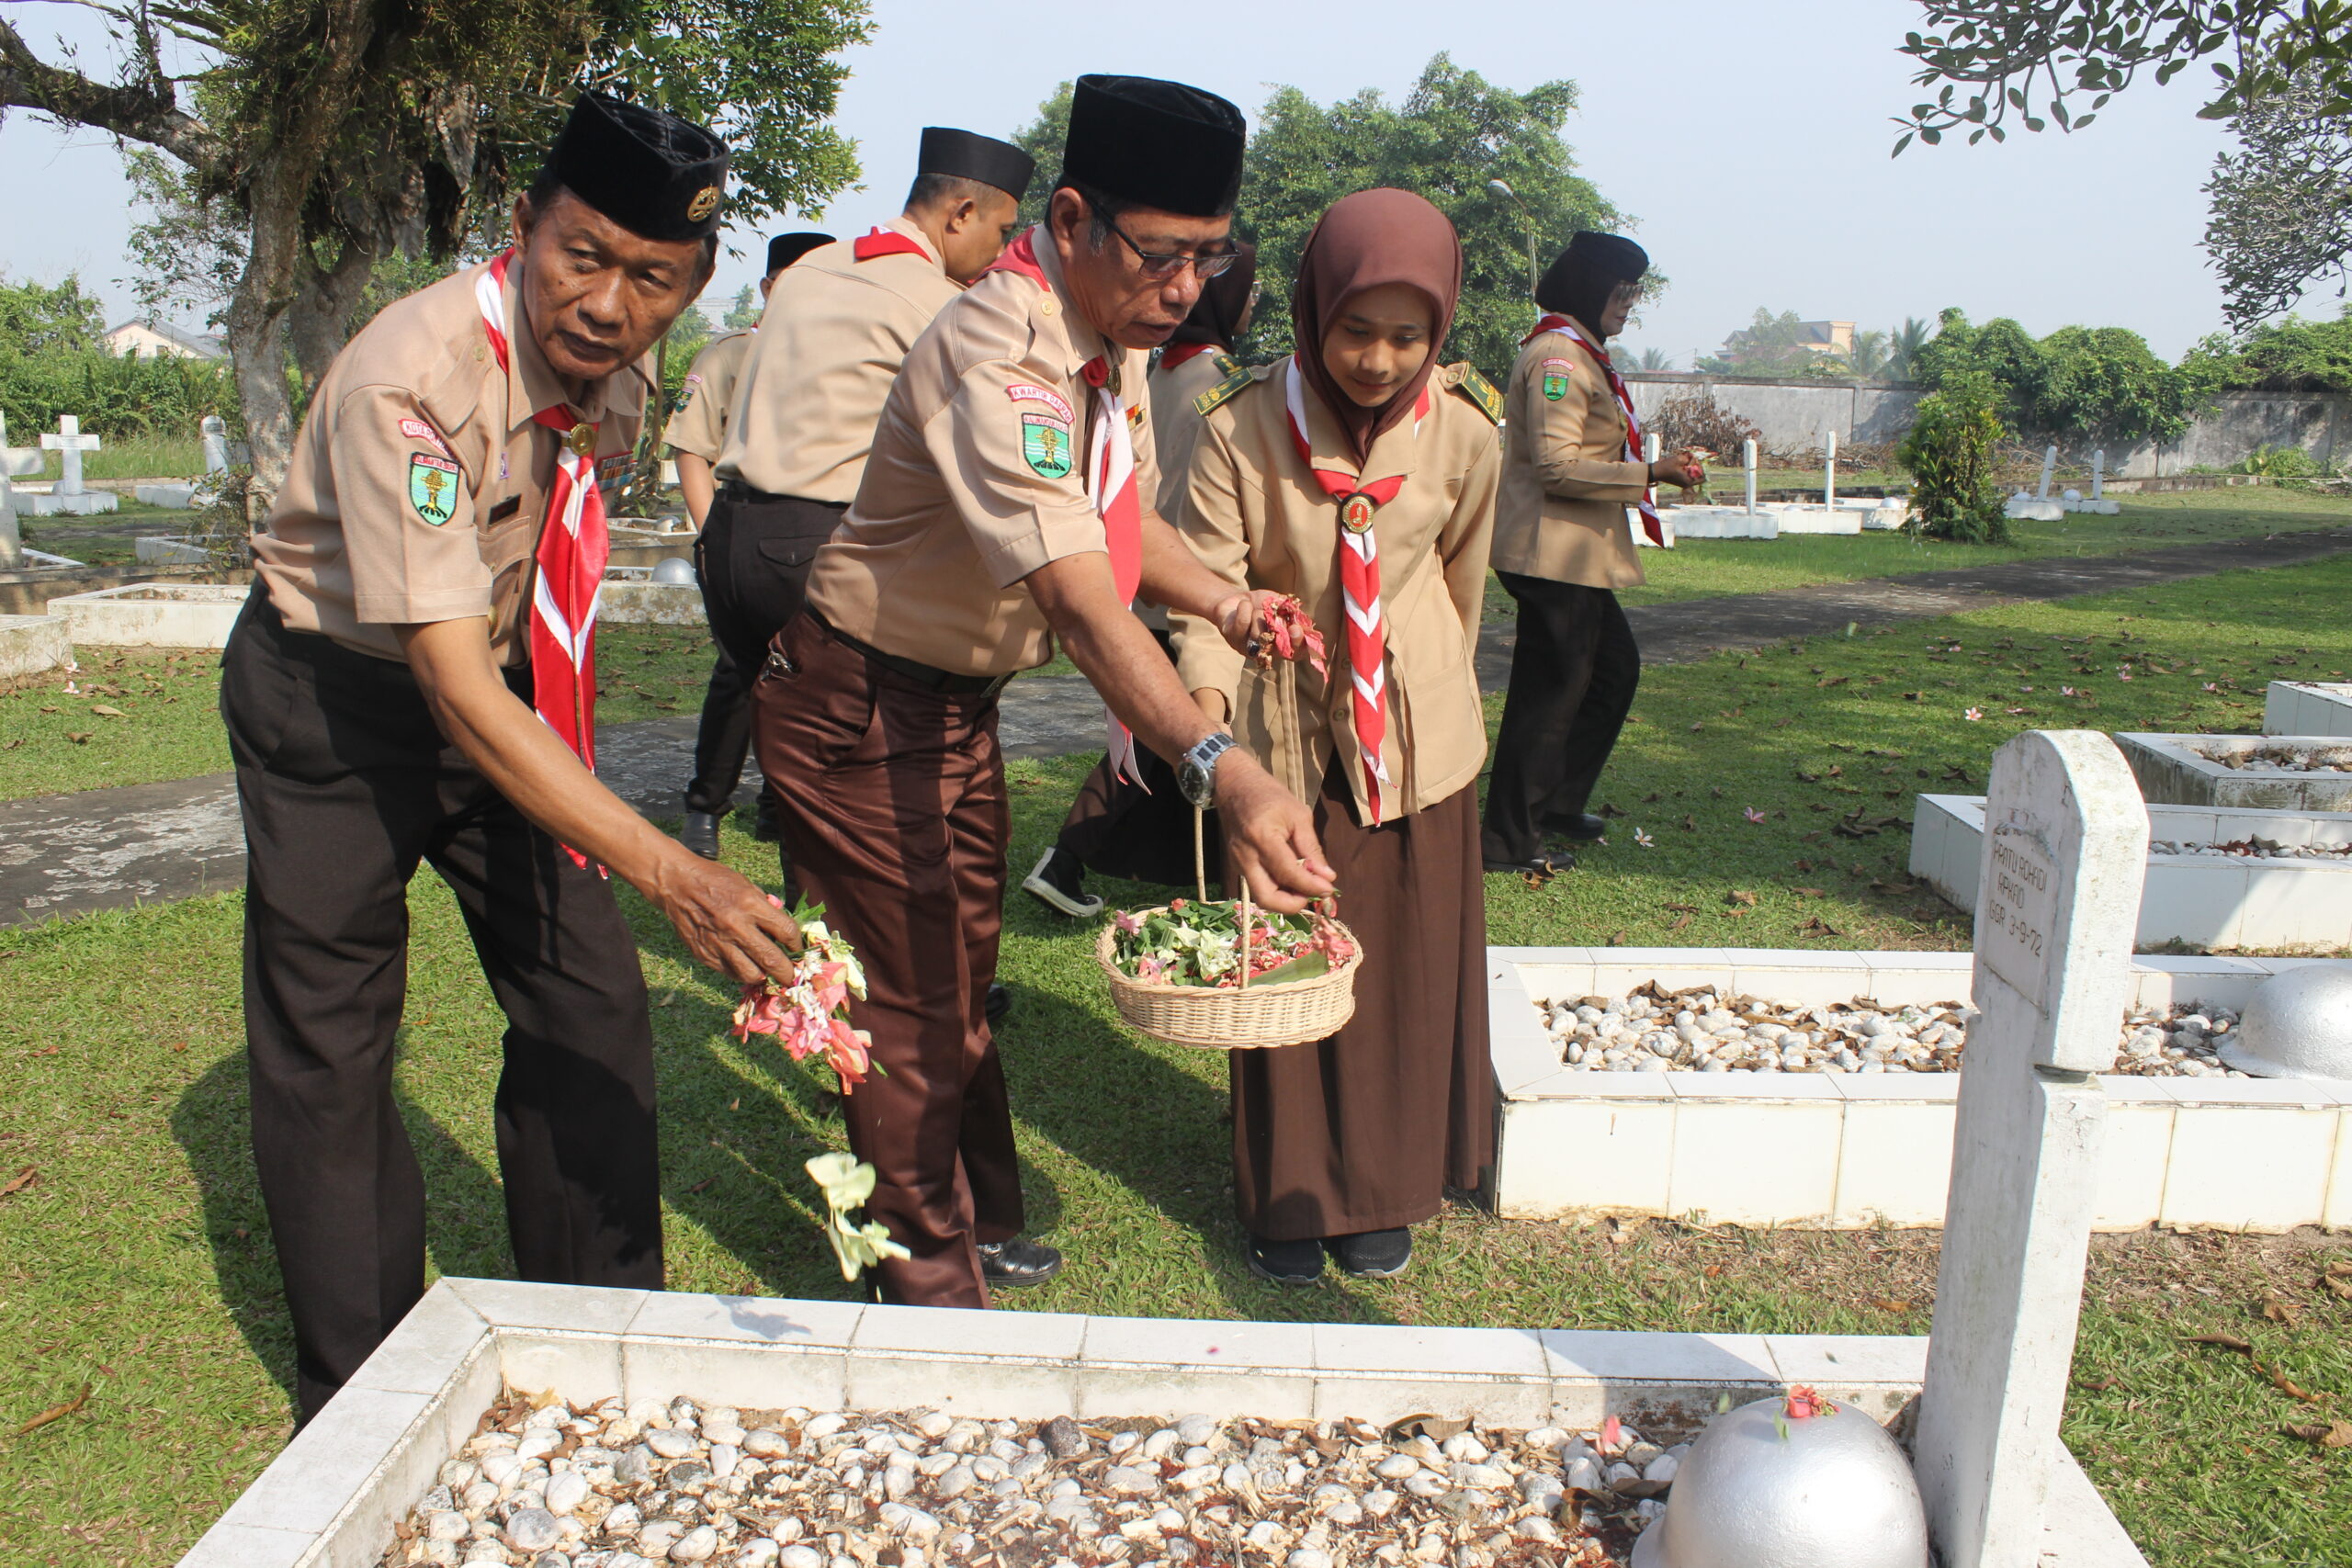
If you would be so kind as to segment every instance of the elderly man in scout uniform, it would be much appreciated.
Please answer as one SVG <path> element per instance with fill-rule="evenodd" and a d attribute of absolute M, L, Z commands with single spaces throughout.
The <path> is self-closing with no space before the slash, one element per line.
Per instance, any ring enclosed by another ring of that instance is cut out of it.
<path fill-rule="evenodd" d="M 1584 809 L 1631 707 L 1639 674 L 1640 654 L 1614 590 L 1645 581 L 1631 527 L 1664 541 L 1650 487 L 1666 481 L 1688 488 L 1703 477 L 1688 449 L 1645 464 L 1632 399 L 1605 349 L 1638 301 L 1648 257 L 1639 245 L 1620 236 L 1579 231 L 1542 277 L 1535 299 L 1544 314 L 1526 339 L 1507 383 L 1505 453 L 1490 562 L 1518 606 L 1517 638 L 1482 827 L 1484 865 L 1488 872 L 1547 872 L 1574 866 L 1572 852 L 1544 847 L 1547 834 L 1582 841 L 1599 839 L 1607 824 Z"/>
<path fill-rule="evenodd" d="M 1024 1218 L 1003 1075 L 982 1010 L 997 955 L 1009 821 L 995 700 L 1011 675 L 1048 660 L 1057 637 L 1107 700 L 1114 751 L 1132 739 L 1177 762 L 1183 795 L 1222 811 L 1232 859 L 1268 907 L 1292 910 L 1331 889 L 1307 808 L 1204 719 L 1130 604 L 1140 597 L 1203 617 L 1238 646 L 1254 646 L 1261 598 L 1216 579 L 1149 506 L 1158 491 L 1143 364 L 1188 315 L 1204 277 L 1231 265 L 1230 219 L 1240 179 L 1244 122 L 1231 103 L 1186 85 L 1140 78 L 1085 76 L 1076 84 L 1061 177 L 1046 220 L 944 310 L 910 354 L 885 406 L 856 499 L 839 535 L 818 553 L 804 613 L 777 639 L 754 689 L 754 745 L 777 794 L 786 846 L 810 893 L 859 948 L 869 994 L 855 1014 L 886 1073 L 859 1086 L 845 1103 L 851 1145 L 879 1177 L 868 1210 L 912 1256 L 881 1266 L 885 1296 L 913 1304 L 984 1306 L 990 1287 L 1035 1283 L 1059 1269 L 1057 1251 L 1017 1237 Z"/>
<path fill-rule="evenodd" d="M 257 584 L 224 657 L 222 697 L 249 849 L 244 986 L 254 1153 L 295 1328 L 300 1411 L 312 1416 L 422 1294 L 425 1225 L 422 1178 L 391 1086 L 404 999 L 407 879 L 429 860 L 453 890 L 507 1026 L 494 1114 L 503 1193 L 518 1272 L 536 1280 L 658 1288 L 663 1282 L 650 1030 L 636 942 L 604 873 L 619 874 L 673 920 L 695 956 L 741 981 L 789 976 L 797 931 L 752 884 L 654 829 L 594 778 L 594 605 L 605 554 L 604 488 L 628 468 L 650 383 L 639 362 L 707 281 L 721 210 L 726 151 L 707 130 L 648 108 L 583 95 L 513 220 L 513 250 L 390 306 L 341 352 L 316 390 L 267 525 L 252 538 Z"/>
<path fill-rule="evenodd" d="M 675 452 L 680 488 L 696 530 L 704 529 L 714 496 L 714 467 L 722 448 L 736 389 L 757 327 L 719 335 L 697 355 L 684 379 L 677 407 L 663 432 L 662 441 Z M 700 716 L 695 751 L 695 772 L 686 789 L 681 841 L 706 859 L 718 858 L 718 820 L 729 810 L 749 748 L 749 679 L 721 646 L 717 653 Z M 759 289 L 764 302 L 781 273 L 811 249 L 832 243 L 832 235 L 809 231 L 772 237 Z M 772 796 L 763 787 L 759 815 L 760 837 L 774 840 Z"/>

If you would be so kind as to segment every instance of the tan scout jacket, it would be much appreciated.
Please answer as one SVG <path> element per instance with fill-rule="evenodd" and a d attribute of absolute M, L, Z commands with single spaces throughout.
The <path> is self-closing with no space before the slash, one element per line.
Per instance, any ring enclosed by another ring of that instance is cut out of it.
<path fill-rule="evenodd" d="M 662 432 L 662 444 L 675 450 L 695 455 L 715 463 L 722 448 L 734 396 L 756 333 L 745 330 L 721 335 L 701 349 L 684 378 L 677 406 Z"/>
<path fill-rule="evenodd" d="M 776 279 L 743 367 L 715 471 L 719 479 L 741 480 L 761 491 L 842 504 L 854 498 L 878 416 L 905 355 L 942 308 L 962 292 L 919 227 L 900 217 L 882 226 L 916 242 L 922 254 L 902 252 L 858 261 L 851 240 L 812 250 Z"/>
<path fill-rule="evenodd" d="M 1022 580 L 1056 558 L 1107 551 L 1105 529 L 1086 487 L 1089 432 L 1095 403 L 1080 368 L 1105 355 L 1126 400 L 1137 492 L 1148 509 L 1159 483 L 1148 412 L 1145 353 L 1107 344 L 1071 306 L 1048 235 L 1034 233 L 1047 287 L 1010 269 L 987 272 L 942 312 L 911 349 L 883 409 L 859 491 L 838 532 L 816 553 L 808 602 L 837 629 L 889 653 L 956 673 L 992 676 L 1036 667 L 1052 658 L 1051 629 Z"/>
<path fill-rule="evenodd" d="M 502 300 L 512 368 L 502 371 L 490 346 L 474 291 L 484 263 L 390 304 L 340 352 L 321 381 L 294 445 L 286 480 L 252 545 L 256 570 L 286 624 L 386 660 L 405 661 L 391 626 L 487 616 L 493 653 L 503 665 L 522 662 L 537 547 L 562 433 L 534 423 L 535 412 L 568 402 L 575 417 L 598 427 L 596 469 L 608 502 L 628 470 L 651 382 L 643 361 L 581 388 L 572 399 L 520 320 L 520 263 L 511 269 Z"/>
<path fill-rule="evenodd" d="M 1625 461 L 1625 418 L 1603 375 L 1584 347 L 1559 332 L 1539 334 L 1521 349 L 1507 385 L 1504 465 L 1496 520 L 1492 564 L 1497 570 L 1592 587 L 1618 589 L 1645 581 L 1625 512 L 1645 495 L 1646 465 Z M 1546 396 L 1546 378 L 1559 397 Z"/>
<path fill-rule="evenodd" d="M 1335 749 L 1344 749 L 1359 820 L 1369 821 L 1369 804 L 1356 747 L 1339 562 L 1338 507 L 1301 461 L 1286 421 L 1283 362 L 1254 370 L 1255 380 L 1207 415 L 1195 452 L 1182 531 L 1203 563 L 1232 583 L 1295 594 L 1324 635 L 1330 658 L 1328 682 L 1304 660 L 1251 669 L 1209 624 L 1172 615 L 1180 673 L 1188 690 L 1217 690 L 1232 703 L 1234 737 L 1300 798 L 1314 799 Z M 1390 817 L 1428 808 L 1476 780 L 1486 753 L 1486 729 L 1474 666 L 1500 462 L 1494 424 L 1460 385 L 1467 367 L 1452 367 L 1431 378 L 1431 408 L 1417 436 L 1409 420 L 1383 434 L 1361 471 L 1373 479 L 1407 471 L 1407 483 L 1374 519 L 1386 625 L 1388 725 L 1384 757 L 1397 791 L 1390 797 Z M 1304 396 L 1315 466 L 1353 472 L 1358 466 L 1318 399 Z"/>

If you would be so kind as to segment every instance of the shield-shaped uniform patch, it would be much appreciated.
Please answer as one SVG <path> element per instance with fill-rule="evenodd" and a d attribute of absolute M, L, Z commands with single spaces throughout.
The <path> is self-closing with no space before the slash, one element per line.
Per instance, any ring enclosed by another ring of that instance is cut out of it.
<path fill-rule="evenodd" d="M 1571 367 L 1567 359 L 1556 358 L 1546 358 L 1541 365 L 1541 389 L 1545 400 L 1558 401 L 1567 394 Z"/>
<path fill-rule="evenodd" d="M 454 513 L 459 466 L 447 458 L 421 453 L 412 455 L 409 474 L 409 494 L 413 507 L 423 521 L 436 527 L 446 524 Z"/>
<path fill-rule="evenodd" d="M 1021 415 L 1023 423 L 1023 454 L 1032 469 L 1043 478 L 1057 480 L 1072 472 L 1073 459 L 1070 425 L 1046 413 L 1025 412 Z"/>

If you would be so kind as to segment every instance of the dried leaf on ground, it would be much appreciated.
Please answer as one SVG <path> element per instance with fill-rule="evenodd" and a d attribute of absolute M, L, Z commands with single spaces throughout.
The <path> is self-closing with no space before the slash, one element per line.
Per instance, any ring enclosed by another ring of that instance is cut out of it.
<path fill-rule="evenodd" d="M 28 1164 L 4 1186 L 0 1186 L 0 1198 L 14 1194 L 30 1184 L 37 1177 L 37 1167 Z"/>
<path fill-rule="evenodd" d="M 2313 1443 L 2322 1449 L 2334 1450 L 2352 1448 L 2352 1423 L 2339 1419 L 2324 1424 L 2289 1425 L 2281 1428 L 2288 1434 Z"/>
<path fill-rule="evenodd" d="M 2260 1305 L 2261 1316 L 2269 1321 L 2292 1326 L 2304 1309 L 2304 1303 L 2288 1301 L 2274 1294 L 2266 1297 Z"/>
<path fill-rule="evenodd" d="M 92 1392 L 92 1385 L 85 1383 L 73 1399 L 40 1412 L 16 1428 L 14 1436 L 21 1437 L 74 1413 L 85 1404 Z"/>
<path fill-rule="evenodd" d="M 123 711 L 109 705 L 95 705 L 89 711 L 96 716 L 119 718 L 128 716 Z"/>
<path fill-rule="evenodd" d="M 1758 901 L 1756 893 L 1749 891 L 1734 888 L 1725 895 L 1725 901 L 1730 904 L 1746 907 L 1754 907 Z"/>

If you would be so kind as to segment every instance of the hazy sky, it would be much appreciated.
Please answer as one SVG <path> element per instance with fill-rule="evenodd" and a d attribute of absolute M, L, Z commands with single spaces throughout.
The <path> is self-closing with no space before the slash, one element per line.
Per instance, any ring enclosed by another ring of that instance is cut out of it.
<path fill-rule="evenodd" d="M 1812 0 L 1801 6 L 1762 6 L 1750 0 L 1655 0 L 1637 7 L 1584 0 L 1488 0 L 1474 7 L 1389 0 L 1195 0 L 1186 6 L 1097 6 L 1052 14 L 938 0 L 876 0 L 873 43 L 852 52 L 839 122 L 859 143 L 867 186 L 844 194 L 816 225 L 850 234 L 896 211 L 922 125 L 939 122 L 1001 135 L 1025 121 L 1059 80 L 1091 70 L 1172 76 L 1223 93 L 1253 115 L 1272 84 L 1291 84 L 1324 103 L 1371 85 L 1401 96 L 1435 51 L 1514 88 L 1564 76 L 1581 85 L 1583 104 L 1564 132 L 1584 174 L 1638 223 L 1634 231 L 1674 282 L 1626 340 L 1688 362 L 1693 349 L 1711 351 L 1759 306 L 1882 327 L 1957 304 L 1976 319 L 2012 314 L 2038 334 L 2069 323 L 2131 326 L 2169 359 L 2220 324 L 2218 292 L 2199 244 L 2206 205 L 2199 188 L 2225 133 L 2198 118 L 2196 71 L 2166 88 L 2135 85 L 2079 136 L 2015 134 L 2006 145 L 1917 147 L 1890 161 L 1891 116 L 1917 96 L 1895 45 L 1919 15 L 1911 0 Z M 108 138 L 61 130 L 18 110 L 0 125 L 0 270 L 51 281 L 76 268 L 118 318 L 129 313 L 129 193 Z M 81 40 L 85 62 L 105 59 L 106 40 L 82 11 L 0 1 L 45 57 L 55 28 Z M 719 308 L 756 271 L 760 236 L 741 232 L 704 302 Z"/>

